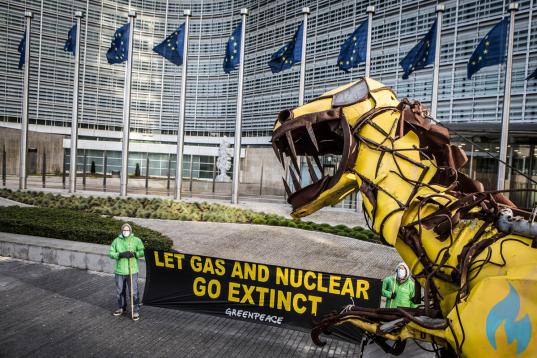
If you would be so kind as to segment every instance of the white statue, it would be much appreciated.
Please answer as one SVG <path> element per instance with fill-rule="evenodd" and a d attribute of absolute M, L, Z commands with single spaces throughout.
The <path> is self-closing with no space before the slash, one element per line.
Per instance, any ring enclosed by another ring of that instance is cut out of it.
<path fill-rule="evenodd" d="M 232 179 L 225 173 L 231 168 L 231 164 L 229 150 L 229 146 L 230 144 L 227 137 L 225 135 L 221 141 L 218 151 L 218 157 L 216 165 L 220 173 L 216 177 L 216 181 L 223 182 L 228 182 Z"/>

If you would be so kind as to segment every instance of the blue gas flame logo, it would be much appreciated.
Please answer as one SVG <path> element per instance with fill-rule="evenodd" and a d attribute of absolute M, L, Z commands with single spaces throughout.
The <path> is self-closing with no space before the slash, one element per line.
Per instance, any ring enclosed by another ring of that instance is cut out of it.
<path fill-rule="evenodd" d="M 504 321 L 504 328 L 509 345 L 516 339 L 517 345 L 516 355 L 518 355 L 526 350 L 531 337 L 531 324 L 527 313 L 522 319 L 515 321 L 520 309 L 520 298 L 517 292 L 509 282 L 510 289 L 509 293 L 503 300 L 499 302 L 492 308 L 487 317 L 486 324 L 486 332 L 488 340 L 493 348 L 497 349 L 495 334 Z"/>

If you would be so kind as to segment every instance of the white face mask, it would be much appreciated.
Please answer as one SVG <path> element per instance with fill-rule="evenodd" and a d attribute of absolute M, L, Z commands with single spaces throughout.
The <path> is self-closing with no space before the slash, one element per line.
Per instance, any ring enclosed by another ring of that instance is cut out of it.
<path fill-rule="evenodd" d="M 123 230 L 122 234 L 124 238 L 125 237 L 131 236 L 129 235 L 131 234 L 130 230 Z"/>
<path fill-rule="evenodd" d="M 405 269 L 401 267 L 397 269 L 397 278 L 401 280 L 406 278 L 406 276 L 407 274 Z"/>

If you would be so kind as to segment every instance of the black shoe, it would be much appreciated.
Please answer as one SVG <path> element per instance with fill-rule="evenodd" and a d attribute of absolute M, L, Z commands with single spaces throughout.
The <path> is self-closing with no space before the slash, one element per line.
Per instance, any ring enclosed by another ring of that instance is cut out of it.
<path fill-rule="evenodd" d="M 124 309 L 118 309 L 116 310 L 112 313 L 114 317 L 115 316 L 120 316 L 126 312 L 126 310 Z"/>

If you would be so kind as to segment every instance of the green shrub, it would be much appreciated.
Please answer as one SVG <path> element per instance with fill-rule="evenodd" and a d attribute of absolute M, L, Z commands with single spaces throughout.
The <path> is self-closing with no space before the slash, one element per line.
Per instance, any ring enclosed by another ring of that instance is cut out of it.
<path fill-rule="evenodd" d="M 379 236 L 369 230 L 358 226 L 350 228 L 344 225 L 333 226 L 325 223 L 320 224 L 309 221 L 302 221 L 297 219 L 291 220 L 278 215 L 257 212 L 219 204 L 212 204 L 205 202 L 184 202 L 167 199 L 145 198 L 89 197 L 55 195 L 51 193 L 13 191 L 6 189 L 0 189 L 0 196 L 20 202 L 41 207 L 71 209 L 100 215 L 190 221 L 202 221 L 232 223 L 245 223 L 278 226 L 285 226 L 340 235 L 369 241 L 380 242 Z"/>
<path fill-rule="evenodd" d="M 260 217 L 256 217 L 258 218 L 254 218 L 252 221 L 253 224 L 261 224 L 259 225 L 267 224 L 267 222 L 264 218 Z"/>
<path fill-rule="evenodd" d="M 81 212 L 65 209 L 9 206 L 11 207 L 0 207 L 0 226 L 4 232 L 54 238 L 59 239 L 104 244 L 110 244 L 119 234 L 122 221 L 94 214 Z M 141 238 L 146 248 L 161 250 L 170 250 L 173 244 L 172 240 L 158 232 L 130 223 L 136 236 Z"/>
<path fill-rule="evenodd" d="M 366 241 L 370 241 L 369 237 L 367 235 L 363 234 L 357 234 L 353 236 L 355 237 L 353 238 L 360 240 Z"/>

